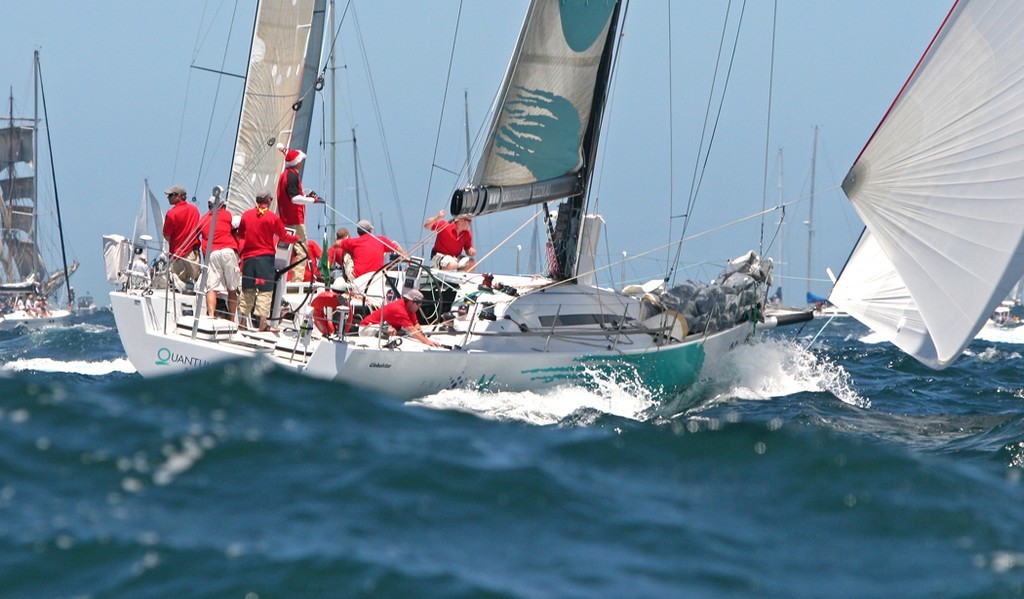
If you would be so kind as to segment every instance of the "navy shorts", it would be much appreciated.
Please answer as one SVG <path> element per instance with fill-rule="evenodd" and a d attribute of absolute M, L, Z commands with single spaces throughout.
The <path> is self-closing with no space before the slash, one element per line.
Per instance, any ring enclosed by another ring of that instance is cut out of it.
<path fill-rule="evenodd" d="M 248 290 L 253 289 L 261 291 L 269 291 L 273 290 L 275 283 L 274 279 L 276 272 L 274 265 L 274 255 L 263 255 L 259 256 L 248 257 L 243 261 L 242 278 L 242 290 Z"/>

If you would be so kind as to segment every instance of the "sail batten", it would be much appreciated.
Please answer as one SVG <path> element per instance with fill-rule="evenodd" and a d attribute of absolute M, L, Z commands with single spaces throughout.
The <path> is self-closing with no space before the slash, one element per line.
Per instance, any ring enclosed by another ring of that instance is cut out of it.
<path fill-rule="evenodd" d="M 1024 72 L 1024 4 L 1016 2 L 961 2 L 956 3 L 931 45 L 845 179 L 843 187 L 870 232 L 854 252 L 835 287 L 833 302 L 887 337 L 916 358 L 935 369 L 945 367 L 958 357 L 985 323 L 994 308 L 1024 274 L 1024 214 L 1019 208 L 1024 182 Z M 875 264 L 865 269 L 864 260 Z"/>

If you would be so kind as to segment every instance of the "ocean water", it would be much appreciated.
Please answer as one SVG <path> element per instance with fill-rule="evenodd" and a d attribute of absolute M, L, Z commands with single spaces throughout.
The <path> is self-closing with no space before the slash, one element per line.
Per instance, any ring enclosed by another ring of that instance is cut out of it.
<path fill-rule="evenodd" d="M 103 312 L 69 328 L 0 336 L 0 598 L 91 597 L 167 598 L 420 597 L 512 598 L 623 597 L 1010 597 L 1024 595 L 1024 385 L 1020 366 L 1024 346 L 977 340 L 966 356 L 944 372 L 929 371 L 847 319 L 832 321 L 808 349 L 823 322 L 777 334 L 713 366 L 717 378 L 673 399 L 650 397 L 627 388 L 561 389 L 542 394 L 482 394 L 454 391 L 406 402 L 307 379 L 249 360 L 186 375 L 144 381 L 125 360 L 110 313 Z"/>

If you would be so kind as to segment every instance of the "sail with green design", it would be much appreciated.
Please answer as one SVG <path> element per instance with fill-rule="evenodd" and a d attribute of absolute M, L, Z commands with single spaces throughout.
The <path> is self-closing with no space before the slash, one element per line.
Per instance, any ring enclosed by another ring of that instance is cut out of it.
<path fill-rule="evenodd" d="M 514 53 L 495 102 L 494 115 L 477 167 L 467 186 L 455 192 L 451 205 L 452 214 L 469 213 L 480 215 L 570 198 L 559 210 L 558 226 L 553 243 L 558 265 L 556 278 L 568 278 L 575 274 L 577 243 L 581 232 L 586 192 L 594 161 L 620 11 L 620 2 L 607 0 L 537 0 L 531 3 Z"/>

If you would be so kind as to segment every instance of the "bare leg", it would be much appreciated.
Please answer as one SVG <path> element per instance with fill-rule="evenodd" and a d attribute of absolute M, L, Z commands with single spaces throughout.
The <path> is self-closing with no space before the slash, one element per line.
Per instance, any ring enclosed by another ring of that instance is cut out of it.
<path fill-rule="evenodd" d="M 217 292 L 211 289 L 206 291 L 207 314 L 210 318 L 215 316 L 217 299 Z"/>
<path fill-rule="evenodd" d="M 231 321 L 235 319 L 236 312 L 238 305 L 238 291 L 227 291 L 227 310 L 228 314 L 227 319 Z"/>

